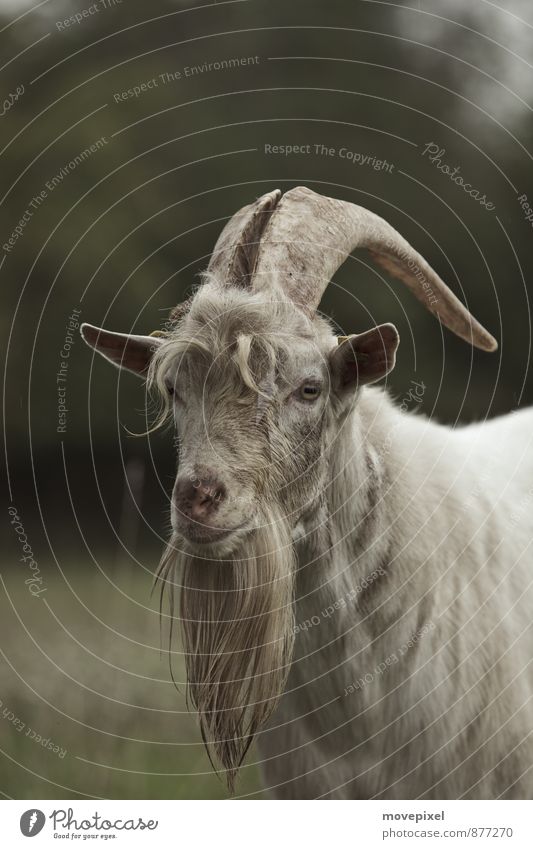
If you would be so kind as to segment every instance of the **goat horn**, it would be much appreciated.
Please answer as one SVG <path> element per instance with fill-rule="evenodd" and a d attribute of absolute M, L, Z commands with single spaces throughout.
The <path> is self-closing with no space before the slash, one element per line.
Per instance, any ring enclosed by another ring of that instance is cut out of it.
<path fill-rule="evenodd" d="M 274 190 L 262 196 L 253 203 L 244 207 L 229 220 L 219 236 L 209 263 L 207 271 L 215 276 L 221 284 L 244 287 L 249 287 L 254 270 L 261 237 L 272 213 L 275 209 L 281 197 L 281 190 Z"/>
<path fill-rule="evenodd" d="M 469 343 L 485 351 L 494 351 L 497 347 L 497 341 L 472 315 L 417 251 L 391 226 L 379 216 L 360 206 L 319 195 L 304 187 L 296 187 L 276 200 L 275 209 L 271 209 L 253 263 L 253 285 L 255 289 L 265 288 L 277 280 L 287 296 L 306 311 L 316 309 L 331 278 L 350 253 L 357 248 L 367 248 L 376 262 L 407 285 L 411 291 L 447 328 Z"/>

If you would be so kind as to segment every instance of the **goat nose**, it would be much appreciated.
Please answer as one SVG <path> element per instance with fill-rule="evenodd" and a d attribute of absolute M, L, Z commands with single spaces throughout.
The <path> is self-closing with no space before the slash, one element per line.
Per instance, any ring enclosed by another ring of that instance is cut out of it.
<path fill-rule="evenodd" d="M 176 482 L 175 494 L 174 494 L 176 505 L 181 512 L 194 521 L 202 523 L 209 519 L 215 512 L 226 496 L 226 488 L 215 476 L 194 479 L 187 478 Z"/>

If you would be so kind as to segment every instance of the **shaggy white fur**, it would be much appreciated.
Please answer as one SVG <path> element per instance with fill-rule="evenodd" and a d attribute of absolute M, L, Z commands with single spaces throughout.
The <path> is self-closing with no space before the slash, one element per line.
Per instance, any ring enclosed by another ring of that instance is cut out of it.
<path fill-rule="evenodd" d="M 530 798 L 533 788 L 533 712 L 532 627 L 533 453 L 531 449 L 533 411 L 529 410 L 454 431 L 417 416 L 401 413 L 380 390 L 364 389 L 330 457 L 330 479 L 322 509 L 306 520 L 307 535 L 297 543 L 300 568 L 298 573 L 295 658 L 282 701 L 267 731 L 258 735 L 266 784 L 275 798 Z M 332 544 L 323 545 L 321 525 L 327 525 Z"/>
<path fill-rule="evenodd" d="M 489 352 L 497 342 L 466 310 L 429 265 L 386 223 L 366 210 L 300 189 L 271 192 L 233 216 L 217 243 L 204 285 L 172 315 L 176 325 L 162 338 L 123 335 L 83 325 L 84 339 L 115 364 L 148 378 L 165 400 L 163 413 L 172 412 L 180 440 L 179 468 L 171 508 L 173 533 L 159 576 L 171 594 L 178 588 L 189 697 L 197 710 L 208 751 L 224 769 L 231 788 L 251 741 L 257 738 L 267 792 L 277 798 L 529 798 L 533 793 L 532 555 L 533 525 L 533 410 L 512 414 L 488 423 L 452 430 L 394 404 L 385 391 L 368 386 L 392 370 L 400 337 L 390 323 L 337 341 L 329 324 L 315 313 L 324 287 L 348 252 L 361 245 L 459 336 Z M 198 489 L 207 518 L 200 529 L 190 510 Z M 406 396 L 420 402 L 420 384 Z"/>

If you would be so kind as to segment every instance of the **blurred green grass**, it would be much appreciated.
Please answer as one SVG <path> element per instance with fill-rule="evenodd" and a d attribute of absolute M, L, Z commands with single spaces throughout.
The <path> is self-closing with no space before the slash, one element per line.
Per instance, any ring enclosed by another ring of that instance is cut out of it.
<path fill-rule="evenodd" d="M 228 797 L 224 783 L 213 772 L 203 747 L 194 716 L 187 712 L 182 683 L 177 691 L 170 677 L 165 635 L 160 649 L 158 598 L 150 598 L 151 576 L 147 570 L 122 567 L 106 575 L 93 564 L 77 563 L 75 567 L 53 572 L 51 566 L 45 569 L 47 591 L 40 599 L 32 597 L 24 583 L 25 573 L 17 567 L 2 570 L 3 616 L 0 622 L 1 705 L 0 710 L 0 791 L 11 798 L 76 798 L 218 799 Z M 242 773 L 236 794 L 260 792 L 259 778 L 252 754 Z M 184 680 L 182 657 L 175 653 L 172 668 L 178 684 Z M 33 733 L 61 748 L 66 754 L 43 747 Z"/>

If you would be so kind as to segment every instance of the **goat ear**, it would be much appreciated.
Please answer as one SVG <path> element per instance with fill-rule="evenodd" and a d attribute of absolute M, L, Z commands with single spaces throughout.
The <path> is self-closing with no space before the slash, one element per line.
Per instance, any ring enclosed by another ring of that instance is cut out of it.
<path fill-rule="evenodd" d="M 383 324 L 361 334 L 352 335 L 343 339 L 330 356 L 330 364 L 334 388 L 340 391 L 346 390 L 377 381 L 384 377 L 394 368 L 396 352 L 399 342 L 399 335 L 395 326 L 391 324 Z"/>
<path fill-rule="evenodd" d="M 160 338 L 150 336 L 132 335 L 113 332 L 84 323 L 80 327 L 81 335 L 85 342 L 117 367 L 126 369 L 142 377 L 146 377 L 151 358 L 154 352 L 163 342 Z"/>

